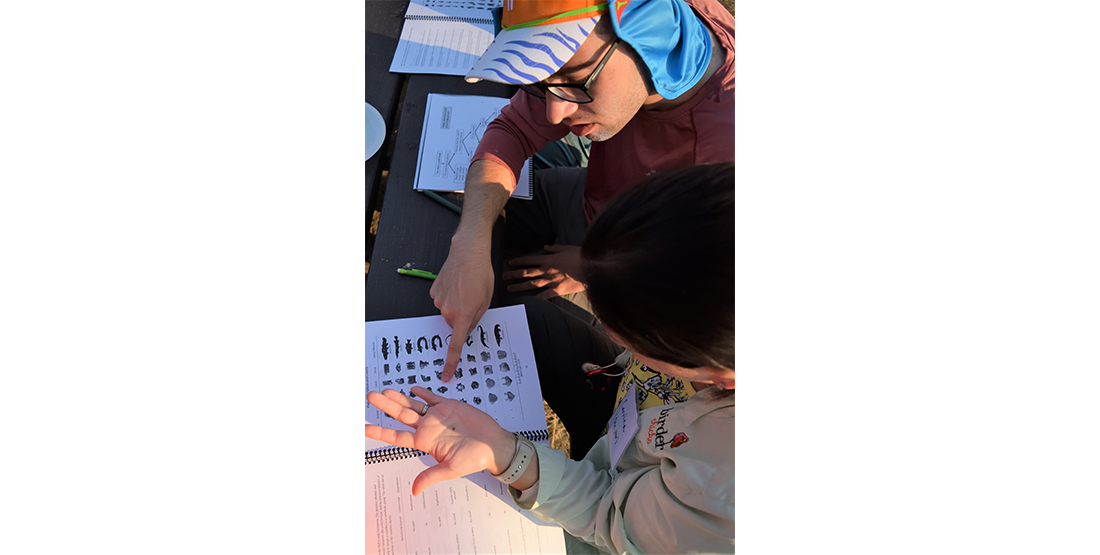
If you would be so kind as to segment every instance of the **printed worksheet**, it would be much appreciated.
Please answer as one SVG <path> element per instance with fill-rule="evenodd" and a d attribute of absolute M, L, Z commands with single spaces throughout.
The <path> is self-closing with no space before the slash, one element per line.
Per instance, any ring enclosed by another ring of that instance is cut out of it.
<path fill-rule="evenodd" d="M 442 372 L 448 347 L 453 339 L 450 328 L 442 316 L 435 316 L 366 322 L 366 391 L 381 391 L 388 388 L 410 395 L 412 386 L 423 386 L 438 395 L 466 402 L 488 413 L 504 428 L 514 432 L 546 429 L 546 420 L 531 341 L 523 305 L 488 309 L 470 336 L 456 339 L 464 342 L 461 361 L 451 381 L 442 382 Z M 406 430 L 410 429 L 366 402 L 366 422 Z"/>
<path fill-rule="evenodd" d="M 430 93 L 428 97 L 418 156 L 417 168 L 413 189 L 452 192 L 460 192 L 464 190 L 465 179 L 472 157 L 488 126 L 500 113 L 501 109 L 510 102 L 507 98 L 466 95 L 447 95 Z M 527 159 L 516 181 L 516 187 L 512 194 L 513 198 L 530 199 L 532 194 L 531 159 Z"/>
<path fill-rule="evenodd" d="M 506 429 L 545 444 L 548 437 L 540 387 L 524 306 L 489 309 L 470 335 L 455 339 L 442 316 L 365 322 L 367 392 L 391 388 L 410 395 L 412 386 L 422 386 L 437 394 L 462 401 L 485 411 Z M 485 471 L 431 485 L 418 498 L 412 495 L 412 482 L 418 474 L 436 463 L 433 458 L 414 449 L 391 446 L 365 437 L 366 507 L 366 553 L 500 553 L 505 554 L 566 553 L 562 528 L 543 522 L 517 507 L 506 486 Z M 463 341 L 462 358 L 453 378 L 443 383 L 441 374 L 450 342 Z M 366 422 L 404 430 L 411 429 L 366 403 Z"/>
<path fill-rule="evenodd" d="M 565 553 L 564 536 L 561 527 L 543 522 L 529 513 L 518 509 L 505 485 L 484 471 L 456 480 L 445 481 L 432 485 L 417 497 L 411 495 L 413 479 L 427 467 L 436 464 L 430 456 L 366 466 L 366 552 L 385 554 L 469 553 L 536 554 Z"/>
<path fill-rule="evenodd" d="M 464 76 L 494 40 L 491 8 L 500 6 L 500 2 L 429 0 L 413 0 L 407 8 L 400 38 L 389 71 L 396 73 L 420 73 Z"/>
<path fill-rule="evenodd" d="M 406 18 L 419 17 L 441 19 L 460 19 L 492 22 L 491 9 L 496 8 L 501 8 L 503 4 L 502 0 L 411 0 L 405 14 Z"/>

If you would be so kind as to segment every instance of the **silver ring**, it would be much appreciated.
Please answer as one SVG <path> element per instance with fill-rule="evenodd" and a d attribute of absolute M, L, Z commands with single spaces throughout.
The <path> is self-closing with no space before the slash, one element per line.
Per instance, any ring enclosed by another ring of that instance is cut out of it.
<path fill-rule="evenodd" d="M 419 412 L 420 416 L 425 416 L 427 413 L 429 408 L 430 408 L 428 404 L 426 403 L 425 402 L 423 409 Z"/>

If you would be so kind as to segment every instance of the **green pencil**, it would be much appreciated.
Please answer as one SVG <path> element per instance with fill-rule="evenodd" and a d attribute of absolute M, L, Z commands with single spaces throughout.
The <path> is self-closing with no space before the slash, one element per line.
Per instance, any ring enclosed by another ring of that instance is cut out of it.
<path fill-rule="evenodd" d="M 423 278 L 431 280 L 434 280 L 438 277 L 434 274 L 426 271 L 414 269 L 398 268 L 397 271 L 400 274 Z"/>

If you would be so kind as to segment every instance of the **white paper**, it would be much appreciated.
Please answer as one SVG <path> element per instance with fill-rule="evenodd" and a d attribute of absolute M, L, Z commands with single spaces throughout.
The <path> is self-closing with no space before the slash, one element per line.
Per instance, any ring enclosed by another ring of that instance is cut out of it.
<path fill-rule="evenodd" d="M 608 423 L 608 432 L 611 468 L 615 468 L 620 458 L 635 436 L 638 429 L 638 416 L 637 397 L 634 390 L 635 385 L 632 379 L 626 391 L 614 411 Z"/>
<path fill-rule="evenodd" d="M 488 310 L 465 342 L 459 367 L 450 381 L 444 383 L 440 378 L 451 337 L 451 329 L 442 316 L 435 316 L 366 322 L 366 391 L 381 391 L 388 388 L 410 394 L 412 386 L 422 386 L 443 397 L 462 400 L 492 416 L 502 427 L 513 432 L 546 430 L 547 426 L 530 335 L 523 305 Z M 365 422 L 405 430 L 410 429 L 366 402 Z"/>
<path fill-rule="evenodd" d="M 417 384 L 445 397 L 463 400 L 493 416 L 504 428 L 513 431 L 546 431 L 546 419 L 524 306 L 489 309 L 471 335 L 463 339 L 461 374 L 444 383 L 440 377 L 452 331 L 441 316 L 436 316 L 365 322 L 367 392 L 390 388 L 407 392 Z M 366 489 L 366 552 L 391 554 L 420 553 L 566 553 L 562 528 L 544 522 L 517 507 L 505 485 L 484 471 L 429 486 L 418 498 L 412 495 L 412 482 L 418 474 L 436 462 L 428 455 L 365 465 Z M 410 429 L 367 403 L 365 421 L 403 430 Z M 379 441 L 365 438 L 367 450 L 389 446 Z"/>
<path fill-rule="evenodd" d="M 465 76 L 494 39 L 492 17 L 486 2 L 445 2 L 429 0 L 412 1 L 407 9 L 401 35 L 390 68 L 390 72 L 401 73 L 439 74 Z"/>
<path fill-rule="evenodd" d="M 437 18 L 444 17 L 458 19 L 464 19 L 480 21 L 492 21 L 491 9 L 503 7 L 502 0 L 412 0 L 406 11 L 406 18 L 424 17 Z"/>
<path fill-rule="evenodd" d="M 417 168 L 413 189 L 449 192 L 463 192 L 466 175 L 473 155 L 485 132 L 486 126 L 499 115 L 502 108 L 511 101 L 507 98 L 470 95 L 447 95 L 430 93 L 428 97 L 418 156 Z M 532 199 L 530 157 L 523 165 L 512 194 L 512 198 Z"/>
<path fill-rule="evenodd" d="M 566 553 L 563 532 L 559 526 L 543 522 L 527 512 L 519 510 L 504 484 L 484 471 L 456 480 L 443 481 L 428 487 L 418 498 L 411 495 L 413 479 L 422 471 L 436 462 L 427 456 L 366 466 L 366 553 L 398 554 L 457 553 L 484 553 L 531 554 Z"/>
<path fill-rule="evenodd" d="M 395 73 L 437 74 L 446 75 L 465 76 L 493 41 L 492 25 L 477 24 L 453 21 L 432 21 L 406 20 L 389 71 Z"/>
<path fill-rule="evenodd" d="M 493 8 L 499 8 L 503 6 L 502 0 L 411 0 L 409 11 L 413 11 L 413 5 L 418 5 L 449 14 L 453 13 L 457 10 L 489 10 Z"/>

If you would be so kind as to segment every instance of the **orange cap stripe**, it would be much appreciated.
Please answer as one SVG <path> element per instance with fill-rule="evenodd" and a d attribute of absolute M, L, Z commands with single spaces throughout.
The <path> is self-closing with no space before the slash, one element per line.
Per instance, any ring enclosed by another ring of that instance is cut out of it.
<path fill-rule="evenodd" d="M 604 13 L 607 9 L 607 0 L 505 0 L 501 23 L 503 29 L 518 28 L 555 23 L 590 17 L 595 13 Z M 591 7 L 598 7 L 594 11 Z"/>

